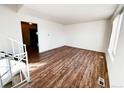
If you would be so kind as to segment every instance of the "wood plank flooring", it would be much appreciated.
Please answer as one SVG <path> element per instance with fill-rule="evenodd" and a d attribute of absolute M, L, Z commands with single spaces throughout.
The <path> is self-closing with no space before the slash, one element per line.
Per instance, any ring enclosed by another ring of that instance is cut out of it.
<path fill-rule="evenodd" d="M 31 82 L 26 84 L 24 84 L 23 88 L 31 87 L 32 88 L 100 88 L 100 86 L 98 84 L 98 78 L 101 77 L 105 79 L 105 87 L 108 88 L 109 88 L 108 74 L 106 65 L 105 54 L 103 53 L 92 51 L 81 49 L 70 47 L 65 46 L 60 48 L 54 49 L 50 51 L 45 52 L 33 57 L 30 61 L 30 66 Z"/>

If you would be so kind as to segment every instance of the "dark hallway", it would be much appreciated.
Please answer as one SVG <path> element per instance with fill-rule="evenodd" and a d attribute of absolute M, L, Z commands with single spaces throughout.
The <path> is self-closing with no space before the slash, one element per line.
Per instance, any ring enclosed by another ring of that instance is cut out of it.
<path fill-rule="evenodd" d="M 38 56 L 39 55 L 38 42 L 38 34 L 37 34 L 38 32 L 37 28 L 37 24 L 28 22 L 21 22 L 22 34 L 23 39 L 23 43 L 26 44 L 27 52 L 28 52 L 29 64 L 30 62 L 30 61 L 33 55 Z"/>

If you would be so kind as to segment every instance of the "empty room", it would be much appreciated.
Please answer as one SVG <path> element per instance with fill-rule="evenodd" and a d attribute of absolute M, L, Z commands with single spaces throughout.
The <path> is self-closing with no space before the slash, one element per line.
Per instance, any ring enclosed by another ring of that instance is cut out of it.
<path fill-rule="evenodd" d="M 109 88 L 124 87 L 124 69 L 124 47 L 124 30 L 124 9 L 123 11 L 124 5 L 122 4 L 1 4 L 0 7 L 1 14 L 0 15 L 0 43 L 0 87 L 3 88 Z"/>

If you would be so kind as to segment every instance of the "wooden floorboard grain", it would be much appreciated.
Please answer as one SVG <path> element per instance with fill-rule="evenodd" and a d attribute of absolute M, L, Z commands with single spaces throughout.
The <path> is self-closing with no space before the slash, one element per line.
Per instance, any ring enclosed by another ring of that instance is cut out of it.
<path fill-rule="evenodd" d="M 31 78 L 31 82 L 29 83 L 24 84 L 23 88 L 29 87 L 34 88 L 74 88 L 100 88 L 100 86 L 98 84 L 98 78 L 101 77 L 105 79 L 105 88 L 109 88 L 109 84 L 107 68 L 106 64 L 105 55 L 104 53 L 93 51 L 81 49 L 65 46 L 63 47 L 57 48 L 40 54 L 36 56 L 33 56 L 33 53 L 31 59 L 29 57 L 30 65 L 30 70 Z"/>

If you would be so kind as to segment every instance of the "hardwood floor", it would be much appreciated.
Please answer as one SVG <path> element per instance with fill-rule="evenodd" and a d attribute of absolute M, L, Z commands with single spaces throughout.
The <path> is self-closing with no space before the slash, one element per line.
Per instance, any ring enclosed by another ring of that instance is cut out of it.
<path fill-rule="evenodd" d="M 109 87 L 108 74 L 106 65 L 105 54 L 103 53 L 92 51 L 86 50 L 70 47 L 65 46 L 60 48 L 59 48 L 49 51 L 40 54 L 36 57 L 35 55 L 30 62 L 30 68 L 31 78 L 31 82 L 24 85 L 23 87 L 42 88 L 100 88 L 100 86 L 98 84 L 98 78 L 101 77 L 105 79 L 105 87 L 107 88 Z"/>

